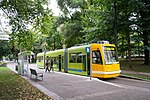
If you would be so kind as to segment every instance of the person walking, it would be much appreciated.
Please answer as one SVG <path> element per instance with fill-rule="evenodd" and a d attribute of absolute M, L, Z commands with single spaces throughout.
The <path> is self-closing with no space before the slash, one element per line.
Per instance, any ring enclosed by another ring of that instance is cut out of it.
<path fill-rule="evenodd" d="M 49 71 L 50 73 L 49 66 L 49 57 L 47 55 L 46 62 L 46 67 L 45 72 Z"/>
<path fill-rule="evenodd" d="M 52 70 L 54 72 L 53 62 L 52 58 L 50 64 L 51 64 L 50 67 L 50 72 Z"/>

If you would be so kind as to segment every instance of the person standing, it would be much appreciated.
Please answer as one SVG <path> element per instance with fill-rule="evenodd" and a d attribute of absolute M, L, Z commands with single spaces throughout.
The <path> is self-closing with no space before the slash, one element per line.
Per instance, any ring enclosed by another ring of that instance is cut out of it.
<path fill-rule="evenodd" d="M 50 64 L 51 64 L 50 67 L 50 72 L 52 70 L 54 72 L 53 62 L 52 58 Z"/>
<path fill-rule="evenodd" d="M 46 67 L 45 72 L 49 71 L 50 73 L 49 66 L 49 57 L 47 55 L 46 62 Z"/>

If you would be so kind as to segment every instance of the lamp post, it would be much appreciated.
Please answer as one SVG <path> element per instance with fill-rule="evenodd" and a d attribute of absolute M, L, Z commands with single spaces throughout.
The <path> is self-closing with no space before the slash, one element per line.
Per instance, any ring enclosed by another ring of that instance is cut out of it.
<path fill-rule="evenodd" d="M 117 48 L 118 46 L 117 40 L 118 36 L 117 38 L 117 33 L 116 20 L 116 0 L 114 0 L 114 32 L 115 44 Z"/>
<path fill-rule="evenodd" d="M 44 44 L 44 60 L 43 58 L 44 62 L 44 70 L 45 68 L 45 64 L 46 56 L 45 58 L 46 54 L 45 56 L 46 52 L 46 44 Z"/>
<path fill-rule="evenodd" d="M 118 44 L 117 37 L 118 39 L 117 32 L 116 19 L 116 0 L 114 0 L 114 35 L 116 48 L 118 48 Z M 118 54 L 116 54 L 116 58 L 118 61 Z"/>

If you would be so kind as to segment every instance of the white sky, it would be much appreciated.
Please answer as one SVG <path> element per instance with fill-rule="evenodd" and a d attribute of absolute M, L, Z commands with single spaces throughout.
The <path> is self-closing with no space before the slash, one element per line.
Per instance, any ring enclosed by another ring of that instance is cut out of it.
<path fill-rule="evenodd" d="M 50 0 L 50 9 L 52 9 L 52 11 L 54 14 L 52 15 L 56 16 L 59 16 L 60 12 L 60 10 L 57 4 L 57 1 L 55 0 Z"/>

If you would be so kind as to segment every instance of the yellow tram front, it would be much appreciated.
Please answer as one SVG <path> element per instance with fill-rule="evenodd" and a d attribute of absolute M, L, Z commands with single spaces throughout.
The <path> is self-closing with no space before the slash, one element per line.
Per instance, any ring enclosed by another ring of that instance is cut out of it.
<path fill-rule="evenodd" d="M 93 77 L 106 78 L 110 78 L 119 76 L 121 71 L 120 69 L 120 65 L 119 63 L 116 54 L 117 56 L 117 51 L 115 46 L 114 44 L 110 44 L 106 43 L 108 44 L 91 44 L 90 49 L 91 47 L 91 54 L 92 52 L 91 57 L 92 58 L 91 65 L 92 63 L 91 69 L 92 75 Z"/>

